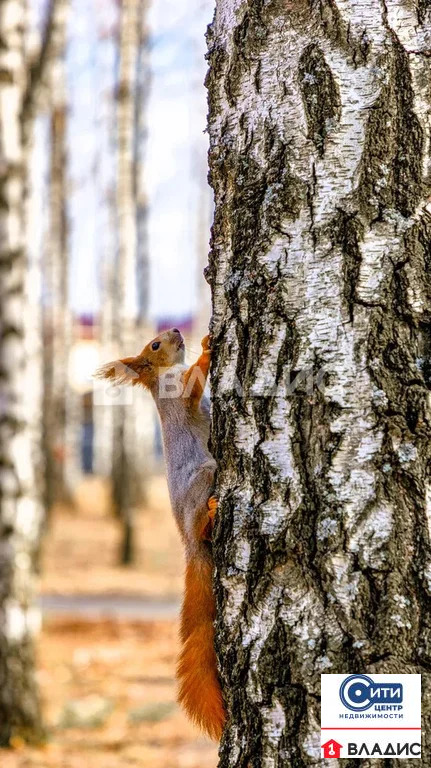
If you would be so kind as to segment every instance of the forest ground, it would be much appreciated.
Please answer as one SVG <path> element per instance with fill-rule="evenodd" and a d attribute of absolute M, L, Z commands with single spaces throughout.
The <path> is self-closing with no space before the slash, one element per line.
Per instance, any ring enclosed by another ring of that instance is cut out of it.
<path fill-rule="evenodd" d="M 80 487 L 73 510 L 64 507 L 55 509 L 44 545 L 42 564 L 41 591 L 43 595 L 74 596 L 83 602 L 89 595 L 96 613 L 55 615 L 52 611 L 44 619 L 42 631 L 37 644 L 37 672 L 48 735 L 46 744 L 39 748 L 30 748 L 18 742 L 13 750 L 4 751 L 0 756 L 1 768 L 203 768 L 213 768 L 217 762 L 217 748 L 189 723 L 175 702 L 175 660 L 178 644 L 178 619 L 170 617 L 180 599 L 183 568 L 180 543 L 170 512 L 165 481 L 157 476 L 149 484 L 148 504 L 137 516 L 137 548 L 135 565 L 127 568 L 116 566 L 119 543 L 119 526 L 107 510 L 106 489 L 98 480 L 88 480 Z M 156 618 L 140 619 L 139 613 L 128 618 L 117 614 L 116 608 L 132 597 L 154 604 Z M 100 611 L 97 607 L 98 595 L 102 597 Z M 163 619 L 165 602 L 170 607 Z"/>

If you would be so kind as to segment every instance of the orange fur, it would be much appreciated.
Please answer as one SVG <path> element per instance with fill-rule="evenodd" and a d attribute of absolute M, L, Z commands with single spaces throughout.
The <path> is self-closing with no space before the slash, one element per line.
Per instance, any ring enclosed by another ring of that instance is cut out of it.
<path fill-rule="evenodd" d="M 186 493 L 186 517 L 191 522 L 190 531 L 191 546 L 185 550 L 189 558 L 186 569 L 185 589 L 181 620 L 181 632 L 182 648 L 178 662 L 179 700 L 183 705 L 190 717 L 214 739 L 220 739 L 225 721 L 225 713 L 218 676 L 214 642 L 215 603 L 212 588 L 213 567 L 210 546 L 207 542 L 211 541 L 215 515 L 217 510 L 217 499 L 211 496 L 206 503 L 196 502 L 196 488 L 189 498 Z M 117 382 L 148 387 L 154 393 L 160 372 L 184 360 L 184 345 L 182 337 L 176 328 L 161 334 L 147 344 L 139 355 L 109 363 L 100 369 L 96 375 Z M 209 370 L 211 357 L 209 337 L 202 339 L 202 352 L 196 363 L 183 373 L 184 397 L 178 398 L 177 409 L 193 409 L 199 411 Z M 196 423 L 195 429 L 199 440 L 204 440 L 205 431 L 198 419 L 199 413 L 194 413 L 190 428 Z M 212 486 L 213 474 L 208 470 L 208 495 Z M 201 453 L 197 452 L 198 462 L 202 462 Z M 203 495 L 207 491 L 203 480 Z M 182 500 L 184 495 L 180 487 Z M 173 505 L 175 511 L 175 495 Z"/>
<path fill-rule="evenodd" d="M 195 529 L 197 538 L 209 541 L 211 541 L 214 524 L 214 519 L 216 514 L 218 502 L 216 497 L 212 496 L 207 500 L 207 506 L 203 511 L 203 515 L 197 514 L 196 518 Z"/>
<path fill-rule="evenodd" d="M 190 405 L 197 407 L 201 399 L 204 391 L 209 371 L 211 356 L 209 345 L 209 337 L 207 336 L 202 341 L 202 346 L 203 350 L 197 361 L 184 373 L 184 395 L 189 398 Z"/>
<path fill-rule="evenodd" d="M 181 335 L 177 329 L 163 332 L 145 346 L 141 352 L 136 357 L 129 357 L 108 363 L 98 370 L 95 375 L 98 378 L 112 379 L 120 384 L 140 385 L 149 388 L 157 382 L 160 371 L 183 361 L 184 357 L 184 343 Z M 153 348 L 156 343 L 158 348 Z"/>
<path fill-rule="evenodd" d="M 209 734 L 211 738 L 220 740 L 225 720 L 225 712 L 218 677 L 214 644 L 214 632 L 213 623 L 215 616 L 215 604 L 212 589 L 212 563 L 203 556 L 189 561 L 186 568 L 185 591 L 181 619 L 181 638 L 183 645 L 178 662 L 177 674 L 179 682 L 179 699 L 192 720 Z"/>

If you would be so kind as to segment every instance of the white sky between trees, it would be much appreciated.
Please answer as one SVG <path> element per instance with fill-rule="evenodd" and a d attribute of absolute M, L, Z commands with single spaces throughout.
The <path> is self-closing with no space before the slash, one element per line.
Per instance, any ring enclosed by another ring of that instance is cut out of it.
<path fill-rule="evenodd" d="M 207 138 L 204 132 L 206 121 L 206 91 L 203 85 L 206 70 L 205 53 L 205 29 L 212 19 L 214 0 L 156 0 L 150 8 L 149 17 L 151 40 L 151 87 L 148 108 L 148 137 L 146 150 L 145 181 L 149 202 L 150 314 L 152 318 L 190 315 L 196 311 L 199 274 L 197 261 L 199 200 L 206 177 L 205 161 Z M 96 313 L 100 303 L 98 262 L 106 249 L 112 248 L 109 231 L 109 212 L 103 202 L 104 191 L 113 183 L 114 161 L 107 120 L 113 120 L 111 95 L 114 77 L 116 49 L 112 35 L 118 12 L 118 4 L 113 0 L 72 0 L 67 59 L 69 114 L 69 205 L 71 274 L 70 284 L 72 308 L 79 313 Z M 47 159 L 41 150 L 35 154 L 34 179 L 47 178 Z M 47 121 L 40 120 L 37 131 L 38 147 L 47 146 Z M 35 13 L 40 16 L 47 0 L 32 0 Z M 46 208 L 46 190 L 40 194 L 40 209 Z M 44 237 L 40 223 L 39 240 Z"/>

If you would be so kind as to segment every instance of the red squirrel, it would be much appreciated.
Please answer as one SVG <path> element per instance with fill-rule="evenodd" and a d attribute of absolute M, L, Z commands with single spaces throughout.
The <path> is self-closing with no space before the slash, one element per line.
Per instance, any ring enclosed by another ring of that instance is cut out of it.
<path fill-rule="evenodd" d="M 99 377 L 146 387 L 152 394 L 160 416 L 171 505 L 185 548 L 186 565 L 184 597 L 181 614 L 180 636 L 182 645 L 178 660 L 177 675 L 179 686 L 179 700 L 193 721 L 206 731 L 210 737 L 220 740 L 225 720 L 225 713 L 218 676 L 214 646 L 214 632 L 215 604 L 212 587 L 213 563 L 211 549 L 211 533 L 218 502 L 212 494 L 216 464 L 208 449 L 209 427 L 209 403 L 204 391 L 210 364 L 209 336 L 202 339 L 202 354 L 189 369 L 184 365 L 185 347 L 181 332 L 174 328 L 159 335 L 147 344 L 139 355 L 107 364 L 97 373 Z"/>

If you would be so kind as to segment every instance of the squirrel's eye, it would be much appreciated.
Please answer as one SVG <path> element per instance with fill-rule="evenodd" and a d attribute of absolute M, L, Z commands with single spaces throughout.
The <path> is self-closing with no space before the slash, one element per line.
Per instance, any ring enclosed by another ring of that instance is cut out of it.
<path fill-rule="evenodd" d="M 154 351 L 158 350 L 160 346 L 160 342 L 153 342 L 152 344 L 152 348 Z"/>

